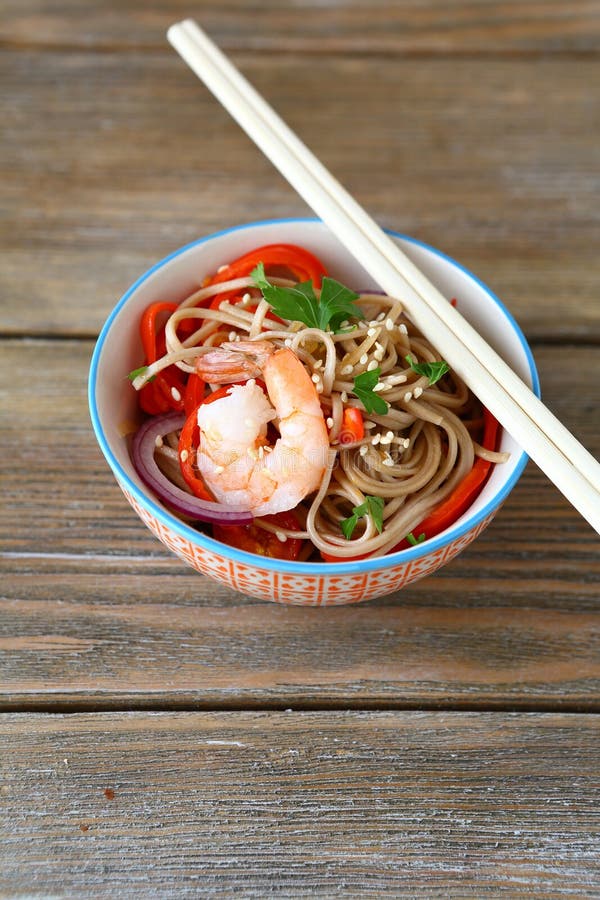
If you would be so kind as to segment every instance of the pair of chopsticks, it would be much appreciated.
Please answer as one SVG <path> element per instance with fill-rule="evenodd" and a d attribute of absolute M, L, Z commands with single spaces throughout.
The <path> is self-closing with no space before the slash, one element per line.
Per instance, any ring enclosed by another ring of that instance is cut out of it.
<path fill-rule="evenodd" d="M 513 371 L 408 258 L 297 137 L 193 20 L 186 20 L 169 28 L 168 41 L 275 166 L 369 273 L 386 293 L 401 298 L 410 318 L 506 429 L 589 523 L 600 533 L 600 464 L 541 402 Z"/>

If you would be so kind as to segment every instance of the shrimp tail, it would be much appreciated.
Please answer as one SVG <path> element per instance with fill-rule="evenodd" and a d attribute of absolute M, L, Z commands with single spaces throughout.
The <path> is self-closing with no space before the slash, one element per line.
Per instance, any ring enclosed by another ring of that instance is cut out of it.
<path fill-rule="evenodd" d="M 233 343 L 225 343 L 206 354 L 199 357 L 196 362 L 196 369 L 201 378 L 209 384 L 226 384 L 260 376 L 267 359 L 274 352 L 271 344 L 265 341 L 240 341 Z"/>

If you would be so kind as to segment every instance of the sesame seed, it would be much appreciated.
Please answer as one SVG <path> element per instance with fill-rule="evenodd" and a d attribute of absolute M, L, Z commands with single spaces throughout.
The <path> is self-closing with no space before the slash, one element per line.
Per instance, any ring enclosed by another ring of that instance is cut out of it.
<path fill-rule="evenodd" d="M 285 339 L 284 344 L 286 347 L 291 348 L 292 344 L 292 340 L 288 338 L 289 339 Z"/>
<path fill-rule="evenodd" d="M 368 356 L 365 352 L 364 354 L 362 354 L 359 361 L 361 365 L 366 365 L 368 361 Z"/>
<path fill-rule="evenodd" d="M 370 420 L 366 420 L 363 424 L 365 429 L 371 429 L 375 427 L 376 423 Z"/>
<path fill-rule="evenodd" d="M 394 323 L 392 319 L 388 317 L 385 322 L 385 326 L 387 331 L 392 331 L 394 327 Z"/>
<path fill-rule="evenodd" d="M 311 376 L 311 380 L 316 384 L 318 384 L 320 381 L 320 377 L 318 374 L 314 374 Z"/>
<path fill-rule="evenodd" d="M 228 336 L 228 340 L 231 342 L 235 341 L 236 336 L 236 332 L 234 331 L 230 331 Z"/>
<path fill-rule="evenodd" d="M 360 448 L 359 452 L 361 457 L 367 456 L 366 455 L 368 451 L 368 446 L 363 444 Z"/>
<path fill-rule="evenodd" d="M 180 458 L 182 462 L 186 462 L 188 458 L 188 451 L 184 449 L 184 450 L 181 451 Z"/>
<path fill-rule="evenodd" d="M 345 365 L 341 370 L 341 375 L 346 375 L 351 374 L 353 370 L 353 366 L 348 364 L 349 365 Z"/>
<path fill-rule="evenodd" d="M 273 449 L 272 447 L 268 445 L 264 445 L 263 450 L 264 448 L 264 453 L 270 453 L 274 450 Z"/>
<path fill-rule="evenodd" d="M 376 433 L 371 440 L 371 445 L 375 446 L 380 443 L 381 437 L 381 433 Z"/>
<path fill-rule="evenodd" d="M 376 318 L 377 322 L 381 322 L 386 317 L 386 313 L 384 312 L 380 312 Z"/>
<path fill-rule="evenodd" d="M 345 319 L 347 320 L 343 320 L 340 324 L 340 327 L 343 328 L 349 326 L 349 320 Z"/>
<path fill-rule="evenodd" d="M 380 342 L 376 341 L 374 347 L 375 345 L 375 349 L 378 350 L 383 351 L 384 349 L 384 348 Z"/>
<path fill-rule="evenodd" d="M 242 297 L 242 301 L 241 302 L 245 305 L 251 300 L 251 296 L 249 293 L 245 293 Z"/>
<path fill-rule="evenodd" d="M 391 430 L 390 430 L 386 433 L 386 437 L 388 437 L 390 441 L 394 438 L 394 432 Z"/>
<path fill-rule="evenodd" d="M 409 402 L 412 398 L 412 392 L 409 391 L 405 393 L 404 398 L 403 398 L 405 402 Z"/>
<path fill-rule="evenodd" d="M 423 389 L 419 386 L 418 386 L 414 389 L 413 396 L 416 398 L 420 397 L 423 393 Z"/>
<path fill-rule="evenodd" d="M 375 336 L 378 332 L 377 328 L 374 327 L 370 327 L 367 332 L 367 335 L 370 337 Z"/>
<path fill-rule="evenodd" d="M 155 439 L 155 446 L 158 447 L 162 447 L 163 445 L 163 439 L 161 435 L 157 435 Z"/>
<path fill-rule="evenodd" d="M 171 387 L 171 394 L 173 398 L 178 403 L 181 399 L 181 395 L 177 388 L 175 387 Z"/>
<path fill-rule="evenodd" d="M 375 350 L 373 355 L 376 361 L 379 362 L 383 359 L 384 353 L 383 347 L 382 349 L 377 349 Z"/>
<path fill-rule="evenodd" d="M 378 366 L 377 365 L 377 360 L 373 360 L 369 362 L 367 367 L 367 371 L 371 371 L 375 370 Z"/>
<path fill-rule="evenodd" d="M 246 382 L 246 386 L 248 386 L 252 387 L 256 385 L 256 379 L 252 378 Z"/>
<path fill-rule="evenodd" d="M 369 321 L 368 326 L 371 328 L 378 326 L 379 323 L 378 323 L 377 319 L 376 319 Z"/>
<path fill-rule="evenodd" d="M 382 383 L 381 392 L 385 392 L 393 389 L 393 385 L 388 383 Z"/>
<path fill-rule="evenodd" d="M 387 386 L 382 382 L 379 382 L 372 388 L 373 392 L 381 392 L 385 390 Z"/>
<path fill-rule="evenodd" d="M 382 460 L 382 465 L 387 466 L 389 467 L 394 465 L 394 461 L 391 457 L 387 457 Z"/>
<path fill-rule="evenodd" d="M 333 418 L 329 417 L 328 417 L 326 421 L 327 426 L 330 430 L 333 426 L 334 422 Z"/>
<path fill-rule="evenodd" d="M 314 369 L 318 369 L 322 368 L 323 364 L 322 360 L 316 360 L 313 367 Z"/>
<path fill-rule="evenodd" d="M 407 449 L 409 448 L 410 444 L 410 440 L 409 438 L 405 438 L 403 444 L 404 442 L 404 448 Z"/>
<path fill-rule="evenodd" d="M 399 327 L 399 331 L 403 334 L 408 334 L 408 330 L 406 325 L 402 323 L 397 327 Z"/>
<path fill-rule="evenodd" d="M 380 444 L 383 445 L 387 445 L 391 443 L 392 439 L 392 438 L 388 436 L 388 434 L 384 435 L 382 435 L 380 439 Z"/>
<path fill-rule="evenodd" d="M 223 264 L 217 269 L 217 273 L 220 273 L 224 271 L 228 268 L 228 266 L 227 264 Z"/>
<path fill-rule="evenodd" d="M 348 400 L 348 395 L 346 391 L 342 391 L 340 395 L 340 398 L 343 403 L 347 402 Z"/>
<path fill-rule="evenodd" d="M 215 467 L 215 474 L 221 474 L 224 470 L 224 466 L 223 466 L 220 465 Z"/>
<path fill-rule="evenodd" d="M 279 541 L 283 543 L 287 542 L 287 537 L 284 533 L 280 531 L 276 531 L 276 536 Z"/>

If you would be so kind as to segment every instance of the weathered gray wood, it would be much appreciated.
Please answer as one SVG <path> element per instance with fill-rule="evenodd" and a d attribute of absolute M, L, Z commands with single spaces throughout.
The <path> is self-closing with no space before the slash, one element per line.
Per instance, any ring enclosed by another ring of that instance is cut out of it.
<path fill-rule="evenodd" d="M 597 289 L 599 279 L 595 96 L 600 64 L 595 58 L 522 60 L 497 58 L 423 59 L 335 56 L 237 54 L 233 57 L 290 124 L 380 222 L 430 242 L 462 261 L 502 296 L 533 338 L 599 339 Z M 239 222 L 310 212 L 173 52 L 46 52 L 7 50 L 0 61 L 7 99 L 3 112 L 3 147 L 0 162 L 4 209 L 0 235 L 4 249 L 0 283 L 1 329 L 6 333 L 94 335 L 121 293 L 153 262 L 192 239 Z"/>
<path fill-rule="evenodd" d="M 64 716 L 22 715 L 1 717 L 3 781 L 0 796 L 4 817 L 0 880 L 4 896 L 111 897 L 282 896 L 429 897 L 597 897 L 600 872 L 599 722 L 596 716 L 415 713 L 235 713 L 225 714 L 104 714 Z"/>
<path fill-rule="evenodd" d="M 143 706 L 175 703 L 226 706 L 245 704 L 441 705 L 597 708 L 600 650 L 598 635 L 600 564 L 596 535 L 532 466 L 487 531 L 464 553 L 435 576 L 407 588 L 401 594 L 356 609 L 294 610 L 252 601 L 185 568 L 154 539 L 126 504 L 94 442 L 88 419 L 84 386 L 91 344 L 71 341 L 4 341 L 1 354 L 3 427 L 0 431 L 0 464 L 2 468 L 1 564 L 5 574 L 0 586 L 1 682 L 4 706 L 90 708 L 90 704 Z M 589 408 L 593 407 L 599 355 L 595 349 L 551 348 L 537 354 L 547 401 L 596 453 L 599 434 Z M 32 364 L 45 376 L 31 382 Z"/>
<path fill-rule="evenodd" d="M 0 608 L 0 709 L 184 708 L 293 707 L 393 707 L 485 708 L 598 710 L 600 679 L 600 617 L 593 607 L 596 591 L 581 589 L 581 610 L 520 607 L 514 581 L 435 578 L 386 601 L 345 608 L 320 610 L 283 607 L 252 601 L 173 565 L 136 566 L 129 563 L 89 561 L 85 575 L 71 564 L 54 560 L 55 573 L 37 571 L 46 561 L 31 560 L 30 571 L 4 578 Z M 575 607 L 577 599 L 566 594 L 563 605 Z M 511 602 L 501 605 L 502 585 Z"/>
<path fill-rule="evenodd" d="M 0 344 L 0 389 L 1 393 L 0 470 L 2 477 L 0 540 L 3 550 L 19 554 L 118 554 L 125 557 L 168 555 L 130 510 L 96 444 L 89 420 L 86 392 L 87 371 L 92 348 L 91 342 L 65 341 L 9 340 Z M 486 550 L 482 562 L 491 575 L 557 580 L 556 591 L 575 589 L 598 574 L 598 543 L 594 532 L 535 467 L 531 466 L 497 517 L 475 546 Z M 593 453 L 600 454 L 600 437 L 594 412 L 600 372 L 600 355 L 595 347 L 542 347 L 536 350 L 545 401 Z M 473 565 L 479 556 L 474 547 L 469 552 Z M 458 559 L 448 571 L 461 564 Z"/>
<path fill-rule="evenodd" d="M 595 52 L 600 45 L 600 25 L 597 5 L 591 0 L 510 0 L 504 3 L 493 0 L 453 0 L 452 5 L 442 0 L 412 0 L 400 3 L 387 0 L 320 0 L 303 4 L 287 0 L 263 0 L 259 4 L 242 0 L 206 0 L 193 6 L 183 0 L 163 0 L 159 4 L 125 5 L 117 0 L 64 0 L 48 2 L 37 0 L 4 0 L 0 38 L 11 44 L 92 47 L 154 48 L 164 46 L 166 28 L 175 21 L 193 15 L 227 49 L 242 47 L 264 52 L 270 50 L 309 54 L 330 52 L 400 52 L 404 54 L 511 53 Z"/>

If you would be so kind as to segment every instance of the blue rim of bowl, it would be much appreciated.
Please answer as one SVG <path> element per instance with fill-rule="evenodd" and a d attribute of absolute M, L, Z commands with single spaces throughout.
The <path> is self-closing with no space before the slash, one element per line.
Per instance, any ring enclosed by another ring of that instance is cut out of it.
<path fill-rule="evenodd" d="M 164 525 L 172 529 L 186 539 L 222 556 L 247 565 L 298 575 L 324 575 L 361 573 L 389 568 L 401 562 L 408 562 L 425 556 L 461 537 L 479 524 L 502 504 L 520 477 L 528 460 L 527 454 L 522 450 L 510 478 L 478 513 L 457 526 L 419 545 L 376 558 L 335 563 L 321 562 L 294 562 L 255 555 L 224 544 L 190 527 L 169 513 L 133 482 L 114 456 L 104 433 L 98 412 L 95 393 L 98 365 L 104 342 L 115 318 L 133 293 L 150 277 L 165 265 L 194 247 L 227 234 L 262 226 L 298 223 L 325 224 L 317 217 L 293 217 L 251 222 L 234 226 L 211 234 L 191 242 L 165 257 L 141 275 L 125 293 L 109 315 L 98 337 L 91 360 L 88 384 L 88 395 L 90 415 L 97 441 L 110 467 L 120 483 L 140 504 L 148 510 Z M 539 378 L 531 350 L 516 320 L 498 297 L 477 277 L 454 259 L 424 242 L 390 229 L 385 229 L 389 235 L 424 249 L 446 261 L 472 279 L 502 311 L 515 333 L 526 356 L 534 393 L 540 397 Z"/>

